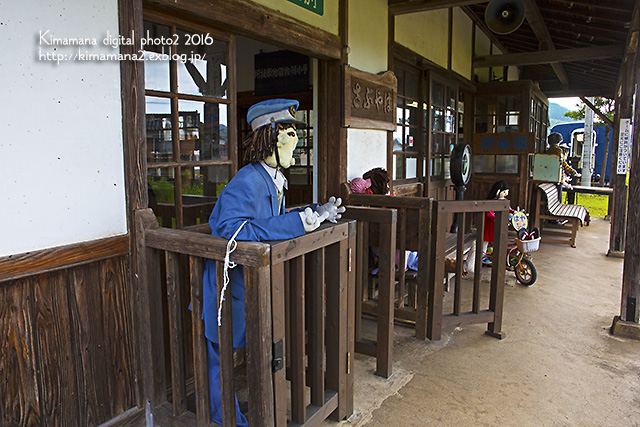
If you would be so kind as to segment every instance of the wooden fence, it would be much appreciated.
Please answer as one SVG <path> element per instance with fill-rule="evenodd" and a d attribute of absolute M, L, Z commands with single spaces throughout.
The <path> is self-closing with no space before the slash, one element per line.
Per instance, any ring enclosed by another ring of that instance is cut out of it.
<path fill-rule="evenodd" d="M 318 230 L 294 239 L 278 242 L 239 242 L 230 260 L 243 266 L 245 283 L 246 343 L 246 366 L 248 382 L 248 421 L 251 426 L 317 425 L 328 416 L 338 421 L 353 413 L 353 371 L 351 367 L 354 348 L 354 288 L 355 270 L 350 259 L 355 248 L 356 222 L 347 220 L 334 224 L 323 224 Z M 143 362 L 144 378 L 154 378 L 145 391 L 154 421 L 159 425 L 209 425 L 209 396 L 206 341 L 202 316 L 202 283 L 204 258 L 216 260 L 217 283 L 221 283 L 227 240 L 206 234 L 206 225 L 193 231 L 159 228 L 151 209 L 137 211 L 137 226 L 142 232 L 144 276 L 140 311 L 149 334 L 140 344 L 150 347 L 150 360 Z M 223 304 L 219 339 L 223 426 L 236 426 L 235 413 L 231 305 Z M 192 324 L 194 367 L 186 369 L 189 360 L 185 360 L 186 335 L 183 326 Z M 168 324 L 170 376 L 164 366 L 163 324 Z M 190 287 L 191 319 L 182 316 L 186 302 L 180 300 L 182 286 Z M 191 407 L 190 381 L 186 372 L 194 372 L 195 407 Z M 188 257 L 188 284 L 180 281 L 183 276 L 181 258 Z M 166 300 L 160 291 L 163 277 L 166 284 Z M 163 319 L 162 303 L 167 306 L 168 322 Z"/>
<path fill-rule="evenodd" d="M 505 334 L 501 331 L 504 290 L 504 279 L 506 264 L 507 230 L 509 202 L 504 200 L 475 201 L 434 201 L 432 228 L 431 253 L 429 270 L 430 274 L 428 304 L 427 337 L 432 340 L 440 340 L 442 328 L 479 323 L 488 323 L 487 334 L 499 338 L 504 338 Z M 458 228 L 456 250 L 456 260 L 463 260 L 465 229 L 471 224 L 475 225 L 476 240 L 475 265 L 470 310 L 465 311 L 463 305 L 462 262 L 456 262 L 455 282 L 452 311 L 443 315 L 443 300 L 445 272 L 445 259 L 447 251 L 447 236 L 453 213 L 458 215 Z M 481 273 L 482 267 L 482 246 L 485 214 L 490 211 L 495 211 L 495 220 L 493 250 L 490 284 L 488 299 L 482 297 Z M 466 220 L 469 214 L 473 216 L 470 221 Z"/>

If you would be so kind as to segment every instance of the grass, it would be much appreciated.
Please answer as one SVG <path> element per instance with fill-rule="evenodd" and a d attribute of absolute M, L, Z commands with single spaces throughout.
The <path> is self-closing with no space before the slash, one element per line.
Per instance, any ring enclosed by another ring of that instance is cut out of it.
<path fill-rule="evenodd" d="M 608 196 L 601 195 L 581 194 L 576 194 L 576 203 L 583 206 L 588 209 L 589 213 L 591 217 L 598 217 L 603 218 L 607 215 L 608 207 Z"/>

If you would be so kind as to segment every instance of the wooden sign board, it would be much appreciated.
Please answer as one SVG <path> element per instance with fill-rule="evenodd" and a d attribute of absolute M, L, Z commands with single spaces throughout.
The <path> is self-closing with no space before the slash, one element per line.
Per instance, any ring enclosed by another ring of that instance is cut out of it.
<path fill-rule="evenodd" d="M 290 2 L 296 4 L 301 7 L 319 15 L 322 16 L 324 11 L 324 0 L 287 0 Z"/>
<path fill-rule="evenodd" d="M 473 154 L 522 154 L 533 153 L 535 148 L 535 137 L 533 132 L 515 133 L 506 132 L 504 133 L 489 133 L 475 134 L 473 144 Z"/>
<path fill-rule="evenodd" d="M 393 71 L 387 71 L 381 74 L 375 74 L 364 72 L 346 65 L 345 70 L 345 99 L 344 126 L 349 127 L 396 131 L 396 110 L 397 80 Z"/>

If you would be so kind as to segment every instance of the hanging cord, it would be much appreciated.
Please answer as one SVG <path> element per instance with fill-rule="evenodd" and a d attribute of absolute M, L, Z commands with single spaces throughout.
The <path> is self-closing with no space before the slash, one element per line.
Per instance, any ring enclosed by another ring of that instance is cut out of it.
<path fill-rule="evenodd" d="M 230 254 L 235 250 L 237 246 L 236 237 L 243 227 L 248 221 L 246 219 L 238 228 L 228 242 L 224 262 L 224 282 L 220 297 L 220 302 L 218 310 L 218 326 L 221 326 L 222 310 L 222 305 L 225 298 L 225 293 L 230 280 L 229 279 L 228 269 L 231 268 L 231 269 L 235 268 L 237 264 L 230 261 Z"/>

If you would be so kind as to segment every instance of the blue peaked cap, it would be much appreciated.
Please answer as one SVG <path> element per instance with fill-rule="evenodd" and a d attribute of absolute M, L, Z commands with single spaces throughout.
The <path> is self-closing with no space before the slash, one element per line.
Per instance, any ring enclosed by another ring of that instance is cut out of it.
<path fill-rule="evenodd" d="M 295 119 L 295 113 L 299 106 L 298 100 L 278 99 L 272 99 L 257 103 L 250 107 L 247 114 L 247 120 L 254 131 L 263 125 L 274 123 L 279 123 L 306 124 Z"/>

